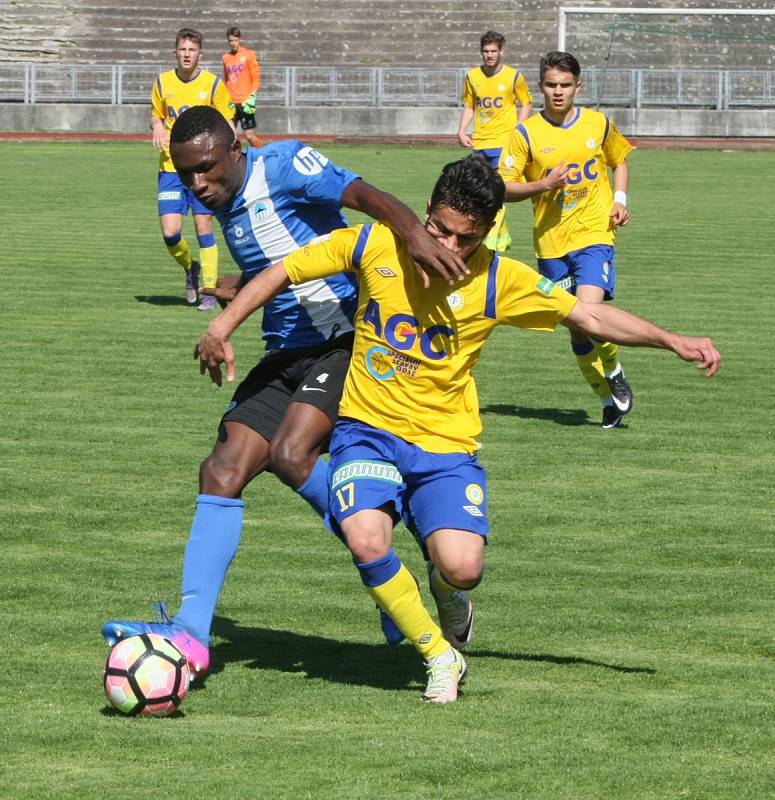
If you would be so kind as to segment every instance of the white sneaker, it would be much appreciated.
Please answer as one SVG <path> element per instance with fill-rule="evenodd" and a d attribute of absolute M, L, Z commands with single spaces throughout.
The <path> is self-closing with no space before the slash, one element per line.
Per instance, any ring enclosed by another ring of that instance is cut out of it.
<path fill-rule="evenodd" d="M 449 593 L 437 591 L 434 586 L 433 573 L 435 566 L 429 561 L 428 573 L 431 592 L 436 603 L 440 626 L 445 639 L 455 648 L 462 650 L 469 644 L 472 638 L 473 626 L 473 605 L 466 591 L 460 590 Z"/>
<path fill-rule="evenodd" d="M 442 703 L 453 702 L 457 700 L 459 690 L 467 676 L 467 665 L 462 655 L 455 648 L 450 648 L 437 657 L 429 659 L 425 662 L 428 676 L 428 682 L 422 700 L 427 702 Z"/>

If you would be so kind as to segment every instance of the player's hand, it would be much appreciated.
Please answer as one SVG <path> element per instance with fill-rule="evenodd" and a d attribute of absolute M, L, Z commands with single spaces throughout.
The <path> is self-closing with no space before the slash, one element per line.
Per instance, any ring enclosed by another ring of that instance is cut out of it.
<path fill-rule="evenodd" d="M 551 170 L 544 180 L 545 187 L 544 191 L 552 191 L 561 188 L 566 185 L 568 174 L 568 168 L 565 162 L 561 161 L 555 168 Z"/>
<path fill-rule="evenodd" d="M 671 344 L 671 349 L 682 359 L 689 362 L 695 362 L 698 369 L 704 369 L 708 378 L 712 377 L 719 369 L 721 356 L 709 338 L 691 337 L 678 335 Z"/>
<path fill-rule="evenodd" d="M 406 237 L 406 245 L 408 254 L 412 260 L 418 274 L 421 278 L 426 289 L 430 286 L 429 271 L 438 274 L 452 287 L 455 283 L 455 279 L 463 280 L 470 272 L 464 261 L 457 255 L 437 241 L 422 225 L 418 225 L 410 236 Z"/>
<path fill-rule="evenodd" d="M 239 291 L 242 287 L 242 275 L 227 274 L 218 278 L 216 287 L 201 287 L 199 290 L 200 294 L 210 295 L 216 297 L 221 307 L 225 308 L 228 303 L 234 299 Z"/>
<path fill-rule="evenodd" d="M 471 138 L 468 134 L 463 132 L 464 133 L 458 133 L 458 141 L 460 145 L 467 148 L 473 148 L 473 143 Z"/>
<path fill-rule="evenodd" d="M 156 128 L 153 132 L 153 139 L 152 139 L 154 147 L 160 152 L 166 150 L 169 144 L 169 137 L 165 129 L 157 130 Z"/>
<path fill-rule="evenodd" d="M 235 362 L 233 348 L 228 336 L 224 336 L 218 332 L 218 327 L 214 320 L 196 344 L 193 357 L 200 360 L 200 374 L 204 374 L 206 369 L 209 374 L 211 381 L 221 387 L 223 378 L 221 364 L 225 362 L 227 382 L 233 382 L 235 375 Z"/>
<path fill-rule="evenodd" d="M 243 111 L 247 114 L 252 114 L 255 112 L 256 100 L 256 93 L 252 92 L 245 100 L 242 104 Z"/>
<path fill-rule="evenodd" d="M 619 203 L 614 203 L 610 215 L 612 222 L 614 226 L 623 226 L 627 224 L 631 218 L 626 206 Z"/>

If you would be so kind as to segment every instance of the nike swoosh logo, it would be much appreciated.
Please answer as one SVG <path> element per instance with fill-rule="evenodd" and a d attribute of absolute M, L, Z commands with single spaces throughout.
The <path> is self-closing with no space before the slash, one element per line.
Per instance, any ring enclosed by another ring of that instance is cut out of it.
<path fill-rule="evenodd" d="M 305 385 L 301 387 L 303 392 L 304 391 L 314 391 L 325 392 L 328 390 L 321 388 L 313 387 L 309 387 Z"/>

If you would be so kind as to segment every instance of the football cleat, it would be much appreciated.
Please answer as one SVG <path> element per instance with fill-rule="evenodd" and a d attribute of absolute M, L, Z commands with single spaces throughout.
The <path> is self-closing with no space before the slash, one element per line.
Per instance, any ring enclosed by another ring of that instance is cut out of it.
<path fill-rule="evenodd" d="M 462 650 L 471 642 L 473 627 L 473 606 L 467 591 L 441 592 L 435 589 L 433 577 L 434 565 L 429 561 L 428 573 L 431 592 L 436 603 L 440 626 L 445 639 L 456 648 Z"/>
<path fill-rule="evenodd" d="M 633 394 L 630 386 L 620 365 L 617 371 L 612 375 L 606 377 L 613 402 L 621 415 L 627 414 L 631 411 L 633 403 Z"/>
<path fill-rule="evenodd" d="M 217 301 L 215 296 L 209 295 L 204 295 L 200 303 L 197 308 L 200 311 L 207 312 L 215 310 L 217 307 Z"/>
<path fill-rule="evenodd" d="M 453 702 L 457 700 L 459 690 L 467 676 L 467 665 L 462 655 L 455 648 L 451 648 L 439 656 L 429 659 L 425 663 L 428 676 L 428 682 L 422 698 L 424 702 L 443 703 Z"/>
<path fill-rule="evenodd" d="M 622 417 L 622 413 L 614 404 L 603 406 L 602 429 L 609 429 L 621 427 Z"/>
<path fill-rule="evenodd" d="M 182 626 L 175 624 L 167 614 L 164 603 L 160 601 L 158 605 L 154 604 L 154 612 L 161 620 L 154 622 L 119 620 L 112 620 L 105 623 L 102 628 L 102 635 L 111 647 L 115 646 L 120 640 L 133 636 L 151 633 L 160 635 L 173 643 L 187 659 L 193 678 L 209 671 L 209 648 L 196 639 L 186 630 Z"/>
<path fill-rule="evenodd" d="M 198 291 L 200 268 L 199 261 L 193 260 L 190 269 L 186 271 L 186 285 L 185 292 L 186 302 L 190 305 L 196 304 L 198 297 Z"/>

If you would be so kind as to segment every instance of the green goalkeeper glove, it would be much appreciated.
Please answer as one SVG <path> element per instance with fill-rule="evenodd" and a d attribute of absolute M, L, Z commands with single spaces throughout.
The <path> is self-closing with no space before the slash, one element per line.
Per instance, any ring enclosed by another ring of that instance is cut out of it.
<path fill-rule="evenodd" d="M 242 104 L 242 108 L 244 112 L 248 114 L 252 114 L 255 112 L 256 98 L 256 93 L 252 92 L 246 99 Z"/>

